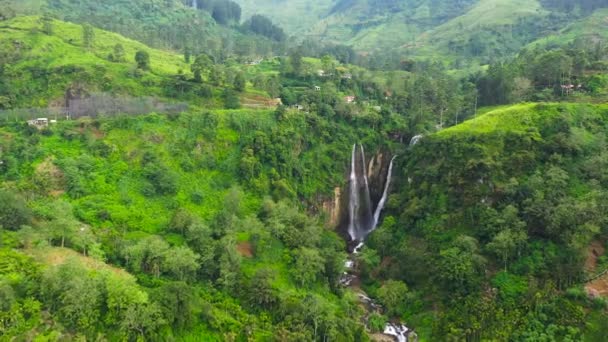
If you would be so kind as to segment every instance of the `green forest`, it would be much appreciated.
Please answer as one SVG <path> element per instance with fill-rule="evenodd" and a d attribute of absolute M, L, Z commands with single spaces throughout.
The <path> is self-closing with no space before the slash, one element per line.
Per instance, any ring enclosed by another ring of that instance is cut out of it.
<path fill-rule="evenodd" d="M 605 341 L 608 334 L 608 51 L 607 1 L 465 0 L 436 1 L 350 0 L 333 1 L 163 0 L 0 0 L 0 341 L 485 341 Z"/>

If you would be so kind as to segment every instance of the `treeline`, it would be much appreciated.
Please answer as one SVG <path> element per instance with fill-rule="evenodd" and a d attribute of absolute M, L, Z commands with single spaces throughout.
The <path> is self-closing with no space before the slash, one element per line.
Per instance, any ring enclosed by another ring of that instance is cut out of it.
<path fill-rule="evenodd" d="M 198 53 L 203 51 L 218 57 L 223 56 L 256 54 L 256 49 L 265 51 L 269 54 L 280 54 L 283 47 L 271 38 L 265 38 L 259 35 L 237 30 L 241 17 L 241 10 L 239 5 L 232 1 L 197 1 L 200 10 L 192 10 L 192 0 L 182 1 L 146 1 L 138 0 L 127 2 L 109 2 L 99 3 L 84 1 L 50 0 L 48 8 L 49 14 L 62 20 L 88 24 L 124 35 L 154 47 L 182 50 L 188 48 Z M 12 15 L 19 14 L 19 6 L 13 6 Z"/>
<path fill-rule="evenodd" d="M 572 13 L 576 10 L 582 11 L 584 13 L 588 13 L 596 9 L 601 8 L 608 7 L 608 1 L 604 0 L 582 0 L 578 1 L 556 0 L 541 0 L 541 3 L 546 7 Z"/>
<path fill-rule="evenodd" d="M 264 16 L 255 14 L 243 24 L 243 29 L 250 32 L 264 36 L 277 41 L 281 41 L 285 40 L 286 36 L 283 30 L 279 27 L 273 24 L 271 20 Z"/>
<path fill-rule="evenodd" d="M 241 9 L 239 5 L 233 1 L 229 0 L 200 0 L 194 1 L 190 0 L 186 0 L 186 6 L 191 6 L 196 3 L 197 9 L 201 9 L 209 12 L 218 24 L 225 25 L 233 23 L 239 23 L 241 18 Z"/>
<path fill-rule="evenodd" d="M 487 71 L 470 79 L 475 83 L 479 92 L 479 104 L 485 105 L 505 104 L 524 101 L 548 101 L 558 99 L 572 99 L 584 95 L 599 96 L 603 94 L 608 81 L 602 73 L 608 70 L 608 64 L 605 60 L 606 46 L 602 42 L 594 43 L 587 41 L 577 41 L 570 47 L 554 49 L 545 49 L 539 48 L 522 51 L 518 57 L 506 62 L 491 65 Z"/>
<path fill-rule="evenodd" d="M 218 23 L 222 25 L 239 24 L 241 17 L 241 7 L 236 3 L 229 0 L 200 0 L 196 2 L 197 8 L 209 12 L 216 21 Z M 281 28 L 272 23 L 270 19 L 262 15 L 256 14 L 243 23 L 241 29 L 245 32 L 249 32 L 267 37 L 276 41 L 283 41 L 285 38 L 285 34 Z M 190 0 L 186 0 L 188 6 L 194 3 Z"/>

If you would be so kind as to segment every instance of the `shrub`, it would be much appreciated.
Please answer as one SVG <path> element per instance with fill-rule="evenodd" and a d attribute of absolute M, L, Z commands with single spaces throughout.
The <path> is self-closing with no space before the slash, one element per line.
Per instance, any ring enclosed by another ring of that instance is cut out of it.
<path fill-rule="evenodd" d="M 21 226 L 29 223 L 32 216 L 31 212 L 22 199 L 7 191 L 0 191 L 0 225 L 5 228 L 11 230 L 18 230 Z"/>

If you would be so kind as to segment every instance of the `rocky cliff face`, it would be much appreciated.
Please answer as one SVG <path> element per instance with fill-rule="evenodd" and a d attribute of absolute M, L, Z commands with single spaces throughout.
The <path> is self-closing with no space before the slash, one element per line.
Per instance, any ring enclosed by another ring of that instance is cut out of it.
<path fill-rule="evenodd" d="M 322 202 L 322 208 L 324 214 L 325 212 L 327 219 L 326 224 L 331 227 L 336 227 L 340 222 L 342 210 L 342 200 L 341 202 L 342 195 L 342 191 L 341 187 L 335 187 L 333 193 L 333 197 Z"/>

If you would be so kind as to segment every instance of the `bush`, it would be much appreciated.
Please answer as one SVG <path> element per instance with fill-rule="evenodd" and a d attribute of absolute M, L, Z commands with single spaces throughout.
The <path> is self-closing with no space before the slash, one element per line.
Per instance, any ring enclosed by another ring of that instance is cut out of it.
<path fill-rule="evenodd" d="M 0 191 L 0 224 L 3 228 L 11 230 L 18 230 L 22 225 L 26 225 L 31 221 L 32 213 L 26 205 L 24 201 L 20 198 L 11 193 L 4 191 Z"/>
<path fill-rule="evenodd" d="M 382 332 L 387 322 L 387 318 L 375 312 L 369 316 L 368 321 L 368 327 L 372 333 Z"/>
<path fill-rule="evenodd" d="M 190 198 L 192 203 L 200 205 L 203 202 L 204 198 L 203 193 L 200 191 L 196 190 L 191 194 L 191 198 Z"/>
<path fill-rule="evenodd" d="M 144 168 L 143 173 L 144 177 L 150 182 L 152 189 L 147 185 L 144 189 L 144 195 L 149 196 L 156 194 L 159 195 L 174 195 L 177 191 L 177 177 L 174 173 L 162 166 L 151 163 Z"/>
<path fill-rule="evenodd" d="M 227 109 L 237 109 L 241 108 L 241 104 L 238 95 L 235 91 L 229 89 L 225 89 L 223 95 L 224 103 L 224 107 Z"/>

